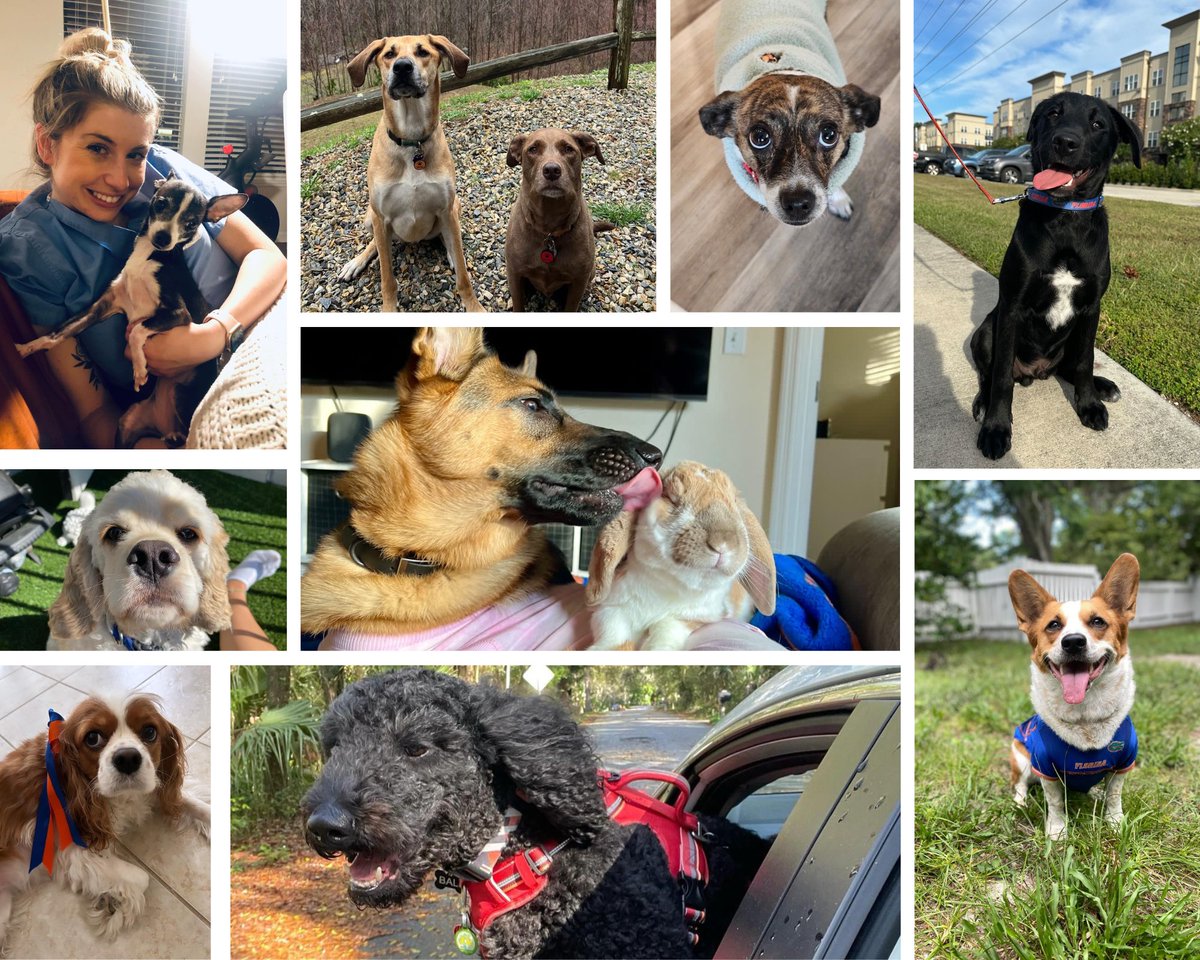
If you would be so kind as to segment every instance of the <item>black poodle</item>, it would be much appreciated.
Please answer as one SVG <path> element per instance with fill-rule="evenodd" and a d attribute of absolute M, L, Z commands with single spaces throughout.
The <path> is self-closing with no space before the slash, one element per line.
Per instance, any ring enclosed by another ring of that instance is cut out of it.
<path fill-rule="evenodd" d="M 707 913 L 698 946 L 691 946 L 682 912 L 680 887 L 654 834 L 646 825 L 620 826 L 608 818 L 596 778 L 597 760 L 584 734 L 561 705 L 548 697 L 521 697 L 428 670 L 403 670 L 369 677 L 352 685 L 335 700 L 322 722 L 321 735 L 327 759 L 322 774 L 302 803 L 308 843 L 324 858 L 344 854 L 350 863 L 348 895 L 356 904 L 382 906 L 403 903 L 436 867 L 451 871 L 463 869 L 499 831 L 504 811 L 512 805 L 523 814 L 503 853 L 507 856 L 551 839 L 570 841 L 553 859 L 545 889 L 528 905 L 496 917 L 483 932 L 481 946 L 488 958 L 670 958 L 712 956 L 770 843 L 720 818 L 700 817 L 711 878 L 703 899 Z"/>

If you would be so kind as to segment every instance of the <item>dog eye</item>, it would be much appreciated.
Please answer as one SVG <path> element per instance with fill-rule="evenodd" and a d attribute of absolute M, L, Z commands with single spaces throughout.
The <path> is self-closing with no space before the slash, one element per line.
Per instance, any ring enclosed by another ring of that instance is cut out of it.
<path fill-rule="evenodd" d="M 526 398 L 522 398 L 519 402 L 532 412 L 536 413 L 541 412 L 545 409 L 543 404 L 540 399 L 533 397 Z"/>
<path fill-rule="evenodd" d="M 112 526 L 105 531 L 102 537 L 103 541 L 112 544 L 119 543 L 123 538 L 125 534 L 125 530 L 117 526 Z"/>
<path fill-rule="evenodd" d="M 428 748 L 424 746 L 412 745 L 404 747 L 404 753 L 411 758 L 417 758 L 426 755 L 428 752 Z"/>
<path fill-rule="evenodd" d="M 88 748 L 95 749 L 99 748 L 104 743 L 104 736 L 98 731 L 93 730 L 88 732 L 84 738 L 84 743 Z"/>
<path fill-rule="evenodd" d="M 418 46 L 415 51 L 416 55 L 423 58 L 430 56 L 430 52 L 423 47 L 422 46 Z"/>
<path fill-rule="evenodd" d="M 1089 625 L 1098 628 L 1103 628 L 1107 626 L 1106 622 L 1098 616 L 1093 616 L 1089 622 Z"/>
<path fill-rule="evenodd" d="M 153 743 L 158 737 L 158 732 L 155 726 L 151 724 L 147 724 L 142 729 L 140 735 L 142 740 L 147 743 Z"/>
<path fill-rule="evenodd" d="M 749 134 L 749 141 L 752 148 L 761 150 L 770 146 L 772 142 L 772 137 L 770 132 L 767 128 L 760 126 L 753 127 Z"/>
<path fill-rule="evenodd" d="M 829 148 L 835 145 L 838 139 L 838 129 L 829 123 L 821 128 L 819 136 L 819 142 L 824 148 Z"/>
<path fill-rule="evenodd" d="M 1061 628 L 1061 624 L 1056 618 L 1048 623 L 1046 629 L 1052 631 L 1056 631 Z"/>
<path fill-rule="evenodd" d="M 177 535 L 180 540 L 185 543 L 190 543 L 196 541 L 198 538 L 198 533 L 194 528 L 188 527 L 184 527 L 177 530 Z"/>
<path fill-rule="evenodd" d="M 153 200 L 151 208 L 154 213 L 161 213 L 166 209 L 167 203 L 165 198 L 159 197 Z"/>
<path fill-rule="evenodd" d="M 1094 120 L 1092 123 L 1092 128 L 1095 130 L 1100 130 L 1105 128 L 1102 122 L 1098 120 Z"/>

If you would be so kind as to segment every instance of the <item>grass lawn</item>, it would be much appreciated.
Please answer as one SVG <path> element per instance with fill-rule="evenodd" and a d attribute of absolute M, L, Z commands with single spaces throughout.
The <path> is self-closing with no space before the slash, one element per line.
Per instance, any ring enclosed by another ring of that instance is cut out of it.
<path fill-rule="evenodd" d="M 1106 197 L 1111 233 L 1112 282 L 1103 301 L 1097 346 L 1164 397 L 1178 402 L 1195 413 L 1200 412 L 1200 337 L 1195 336 L 1200 299 L 1200 208 Z M 968 178 L 914 176 L 914 220 L 996 277 L 1017 218 L 1019 203 L 991 207 Z M 994 196 L 1019 194 L 1024 188 L 988 183 L 987 188 Z"/>
<path fill-rule="evenodd" d="M 272 548 L 285 558 L 277 574 L 255 585 L 248 593 L 249 606 L 260 626 L 278 648 L 286 649 L 286 488 L 213 471 L 172 471 L 176 476 L 198 489 L 221 519 L 230 538 L 228 553 L 233 567 L 253 549 Z M 63 516 L 78 503 L 63 498 L 62 473 L 55 471 L 22 471 L 14 477 L 18 484 L 31 486 L 34 502 L 54 515 L 60 521 L 37 541 L 34 548 L 43 563 L 40 567 L 27 560 L 19 572 L 21 586 L 13 596 L 0 601 L 0 650 L 44 649 L 48 636 L 47 611 L 60 592 L 71 548 L 57 546 Z M 124 471 L 95 471 L 87 485 L 101 501 L 105 492 L 126 475 Z"/>
<path fill-rule="evenodd" d="M 918 646 L 915 661 L 915 943 L 917 956 L 970 958 L 1162 958 L 1200 955 L 1200 697 L 1200 625 L 1133 632 L 1130 640 L 1137 675 L 1137 700 L 1132 714 L 1140 737 L 1137 767 L 1126 783 L 1123 797 L 1126 822 L 1116 832 L 1101 820 L 1102 802 L 1091 794 L 1068 797 L 1068 838 L 1051 846 L 1042 831 L 1046 802 L 1036 786 L 1025 809 L 1016 808 L 1009 785 L 1009 748 L 1013 727 L 1030 716 L 1028 646 L 1024 643 L 966 641 Z"/>

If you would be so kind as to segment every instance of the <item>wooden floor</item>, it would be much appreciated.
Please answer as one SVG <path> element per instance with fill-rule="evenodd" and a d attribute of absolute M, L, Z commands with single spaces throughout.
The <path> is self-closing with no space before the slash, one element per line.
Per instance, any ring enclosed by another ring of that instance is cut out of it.
<path fill-rule="evenodd" d="M 671 297 L 676 306 L 691 311 L 898 311 L 900 298 L 900 158 L 899 4 L 874 0 L 830 0 L 827 15 L 849 81 L 882 98 L 880 122 L 868 131 L 864 153 L 846 188 L 855 206 L 849 224 L 826 213 L 813 225 L 799 229 L 785 225 L 755 205 L 734 182 L 725 163 L 720 141 L 702 132 L 697 110 L 713 96 L 714 36 L 719 0 L 671 0 Z"/>

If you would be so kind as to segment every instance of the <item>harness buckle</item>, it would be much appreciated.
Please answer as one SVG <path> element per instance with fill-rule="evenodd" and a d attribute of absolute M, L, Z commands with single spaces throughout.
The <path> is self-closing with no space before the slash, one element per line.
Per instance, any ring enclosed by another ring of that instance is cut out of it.
<path fill-rule="evenodd" d="M 552 863 L 552 858 L 550 852 L 540 847 L 528 849 L 521 851 L 527 865 L 533 873 L 539 876 L 545 875 L 548 871 Z M 540 854 L 542 861 L 541 867 L 532 855 L 533 850 L 537 850 Z"/>

